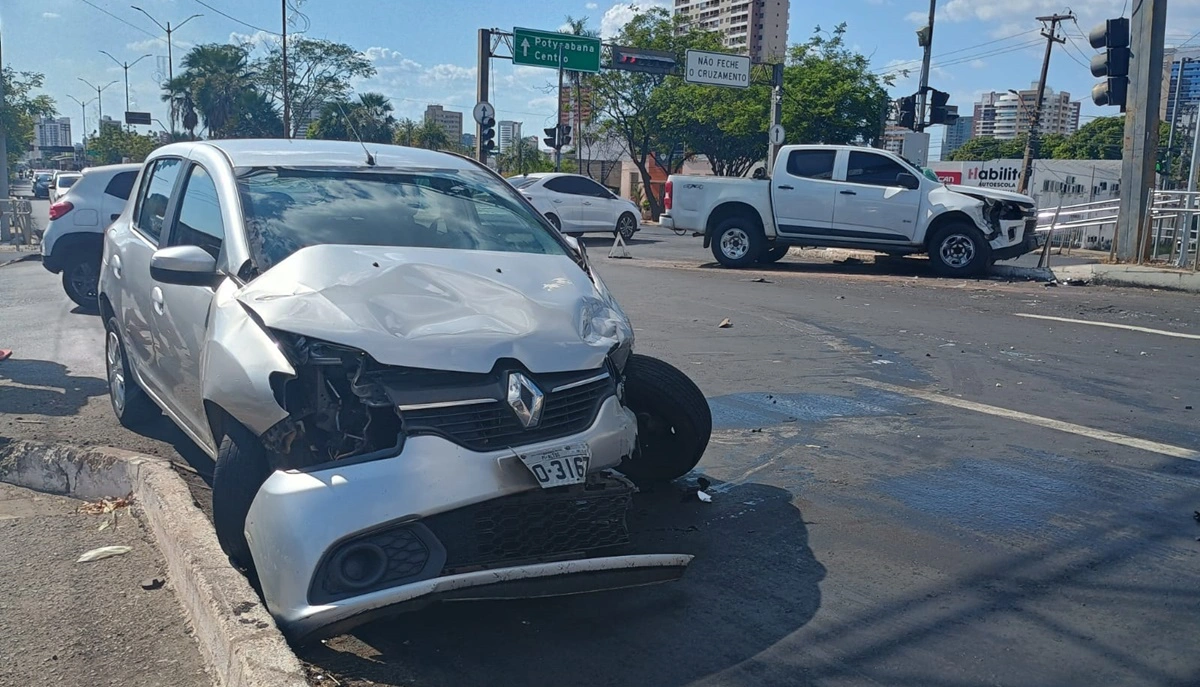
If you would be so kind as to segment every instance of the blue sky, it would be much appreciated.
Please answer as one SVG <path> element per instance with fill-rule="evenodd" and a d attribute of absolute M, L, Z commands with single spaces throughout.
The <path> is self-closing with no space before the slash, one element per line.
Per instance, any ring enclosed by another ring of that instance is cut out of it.
<path fill-rule="evenodd" d="M 144 54 L 153 54 L 130 70 L 131 107 L 167 121 L 156 84 L 160 63 L 164 74 L 167 50 L 159 28 L 129 5 L 132 1 L 163 22 L 177 23 L 192 14 L 202 14 L 174 34 L 175 65 L 192 43 L 274 39 L 251 26 L 278 31 L 281 5 L 274 0 L 9 0 L 0 11 L 5 63 L 19 70 L 36 70 L 46 73 L 46 90 L 58 102 L 60 114 L 72 117 L 74 135 L 78 140 L 80 109 L 67 95 L 86 100 L 96 93 L 78 80 L 79 76 L 99 85 L 118 80 L 104 95 L 105 112 L 119 117 L 124 99 L 121 69 L 98 51 L 106 50 L 122 60 L 132 61 Z M 366 53 L 379 71 L 375 77 L 353 85 L 359 90 L 378 90 L 391 98 L 399 116 L 419 117 L 429 102 L 468 112 L 475 101 L 475 46 L 478 27 L 556 29 L 567 15 L 590 17 L 592 25 L 611 35 L 632 13 L 627 3 L 551 0 L 533 2 L 466 0 L 304 0 L 299 6 L 308 19 L 307 35 L 345 42 Z M 1062 0 L 939 0 L 931 85 L 952 94 L 951 102 L 967 113 L 980 92 L 1028 87 L 1037 77 L 1044 46 L 1034 17 L 1068 9 Z M 921 53 L 913 31 L 925 21 L 929 3 L 924 0 L 791 0 L 789 42 L 803 41 L 818 25 L 825 31 L 845 21 L 851 46 L 870 56 L 874 67 L 881 71 L 912 66 L 911 76 L 898 79 L 892 95 L 899 96 L 915 91 Z M 1082 36 L 1100 20 L 1127 11 L 1127 0 L 1075 0 L 1079 23 L 1064 26 L 1070 42 L 1055 48 L 1048 84 L 1084 101 L 1083 115 L 1114 114 L 1115 109 L 1093 107 L 1087 95 L 1094 81 L 1085 65 L 1093 52 Z M 524 121 L 528 133 L 554 121 L 553 70 L 514 66 L 506 60 L 493 61 L 494 101 L 500 118 Z M 1168 44 L 1200 43 L 1200 1 L 1173 0 L 1168 17 Z M 94 102 L 86 113 L 92 129 L 97 114 Z"/>

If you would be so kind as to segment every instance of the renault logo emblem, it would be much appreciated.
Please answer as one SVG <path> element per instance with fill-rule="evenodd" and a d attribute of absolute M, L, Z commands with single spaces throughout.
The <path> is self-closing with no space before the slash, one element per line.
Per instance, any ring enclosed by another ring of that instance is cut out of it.
<path fill-rule="evenodd" d="M 508 378 L 507 402 L 525 428 L 533 428 L 539 424 L 543 410 L 545 398 L 544 394 L 534 383 L 521 373 L 517 372 L 511 372 Z"/>

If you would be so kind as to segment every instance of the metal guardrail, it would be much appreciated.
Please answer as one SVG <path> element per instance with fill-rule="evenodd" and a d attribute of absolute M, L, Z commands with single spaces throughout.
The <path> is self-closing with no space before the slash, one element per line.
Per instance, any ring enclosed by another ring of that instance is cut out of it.
<path fill-rule="evenodd" d="M 1162 259 L 1179 267 L 1200 269 L 1200 238 L 1197 231 L 1197 222 L 1200 218 L 1200 192 L 1174 191 L 1152 191 L 1151 211 L 1144 225 L 1149 234 L 1144 241 L 1150 248 L 1140 251 L 1139 264 L 1146 262 L 1147 252 L 1150 263 L 1160 263 Z M 1069 205 L 1061 205 L 1054 209 L 1039 210 L 1037 231 L 1047 233 L 1041 266 L 1048 266 L 1049 247 L 1055 244 L 1069 253 L 1073 247 L 1086 248 L 1087 229 L 1101 230 L 1106 225 L 1116 225 L 1120 204 L 1116 199 Z M 1190 227 L 1190 231 L 1184 231 L 1182 227 Z M 1110 255 L 1114 247 L 1109 245 Z"/>
<path fill-rule="evenodd" d="M 41 242 L 41 232 L 36 229 L 32 221 L 32 203 L 26 199 L 8 198 L 10 199 L 0 201 L 3 205 L 4 222 L 0 227 L 0 242 L 20 246 L 32 246 Z"/>

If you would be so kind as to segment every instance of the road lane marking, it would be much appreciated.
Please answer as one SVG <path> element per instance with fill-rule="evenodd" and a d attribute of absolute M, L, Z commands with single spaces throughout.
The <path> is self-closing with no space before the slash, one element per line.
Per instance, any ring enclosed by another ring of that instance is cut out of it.
<path fill-rule="evenodd" d="M 1173 457 L 1200 462 L 1200 451 L 1116 433 L 975 402 L 934 392 L 899 386 L 862 378 L 851 378 L 851 382 L 867 387 L 957 408 L 995 416 L 1076 435 Z"/>
<path fill-rule="evenodd" d="M 1139 326 L 1104 322 L 1075 319 L 1024 313 L 1014 313 L 1015 316 L 1020 317 L 1096 326 L 1128 330 L 1179 338 L 1200 340 L 1200 335 L 1148 328 Z"/>

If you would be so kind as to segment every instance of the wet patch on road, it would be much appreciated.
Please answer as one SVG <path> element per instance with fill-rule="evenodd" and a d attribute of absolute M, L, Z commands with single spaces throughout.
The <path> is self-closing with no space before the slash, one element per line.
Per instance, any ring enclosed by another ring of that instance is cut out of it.
<path fill-rule="evenodd" d="M 795 422 L 818 423 L 838 418 L 850 418 L 897 415 L 905 413 L 904 408 L 921 403 L 900 395 L 869 390 L 864 390 L 851 397 L 822 394 L 751 392 L 720 396 L 708 399 L 715 429 L 749 429 Z"/>

